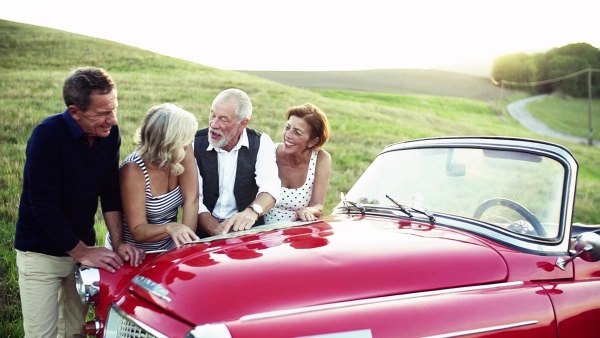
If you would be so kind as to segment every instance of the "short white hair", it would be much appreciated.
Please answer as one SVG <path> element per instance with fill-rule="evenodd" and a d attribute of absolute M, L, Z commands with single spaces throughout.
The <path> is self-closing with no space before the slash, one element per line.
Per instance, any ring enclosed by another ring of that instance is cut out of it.
<path fill-rule="evenodd" d="M 235 104 L 235 113 L 237 121 L 241 121 L 245 118 L 250 119 L 253 109 L 251 101 L 248 95 L 243 91 L 239 89 L 235 88 L 229 88 L 219 93 L 213 101 L 212 106 L 214 106 L 220 103 L 227 103 L 233 101 Z"/>

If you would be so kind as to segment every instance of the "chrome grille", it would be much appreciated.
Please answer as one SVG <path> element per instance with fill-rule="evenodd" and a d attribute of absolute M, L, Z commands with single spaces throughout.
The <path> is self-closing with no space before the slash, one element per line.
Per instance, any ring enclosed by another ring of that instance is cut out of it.
<path fill-rule="evenodd" d="M 123 317 L 117 330 L 117 337 L 128 338 L 155 338 L 155 336 L 150 334 L 134 323 L 128 321 Z"/>
<path fill-rule="evenodd" d="M 165 338 L 167 337 L 157 332 L 148 332 L 151 331 L 155 331 L 144 325 L 137 322 L 114 307 L 111 307 L 107 319 L 106 325 L 104 331 L 104 338 Z"/>

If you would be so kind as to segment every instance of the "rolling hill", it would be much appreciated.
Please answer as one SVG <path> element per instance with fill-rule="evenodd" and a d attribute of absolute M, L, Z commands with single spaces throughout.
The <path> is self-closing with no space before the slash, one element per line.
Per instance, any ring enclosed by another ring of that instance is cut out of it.
<path fill-rule="evenodd" d="M 389 69 L 354 71 L 239 71 L 241 72 L 295 87 L 310 89 L 341 89 L 372 92 L 379 92 L 412 95 L 430 95 L 466 98 L 487 101 L 497 100 L 501 99 L 501 95 L 508 95 L 512 93 L 502 93 L 500 88 L 493 85 L 488 77 L 479 76 L 466 73 L 467 69 L 448 70 L 438 69 Z"/>

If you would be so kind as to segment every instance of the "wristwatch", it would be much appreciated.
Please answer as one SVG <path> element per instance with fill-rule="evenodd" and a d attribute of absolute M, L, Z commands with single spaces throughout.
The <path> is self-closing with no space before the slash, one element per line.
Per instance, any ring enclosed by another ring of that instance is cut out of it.
<path fill-rule="evenodd" d="M 254 203 L 250 205 L 250 207 L 256 214 L 257 212 L 258 217 L 261 217 L 263 213 L 264 210 L 263 210 L 262 206 L 256 203 Z"/>

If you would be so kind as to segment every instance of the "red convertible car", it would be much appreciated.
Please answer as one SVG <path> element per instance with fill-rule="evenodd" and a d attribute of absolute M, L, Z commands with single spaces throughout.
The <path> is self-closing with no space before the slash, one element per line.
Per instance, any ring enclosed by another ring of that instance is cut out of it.
<path fill-rule="evenodd" d="M 312 223 L 293 222 L 279 223 L 200 240 L 169 251 L 149 254 L 140 268 L 126 267 L 114 274 L 85 266 L 76 272 L 81 299 L 94 307 L 96 319 L 85 324 L 88 333 L 102 337 L 299 337 L 310 338 L 419 337 L 600 337 L 600 242 L 595 227 L 572 224 L 578 165 L 571 153 L 563 146 L 535 140 L 493 137 L 455 137 L 412 140 L 391 145 L 383 150 L 347 194 L 343 194 L 332 214 Z"/>

